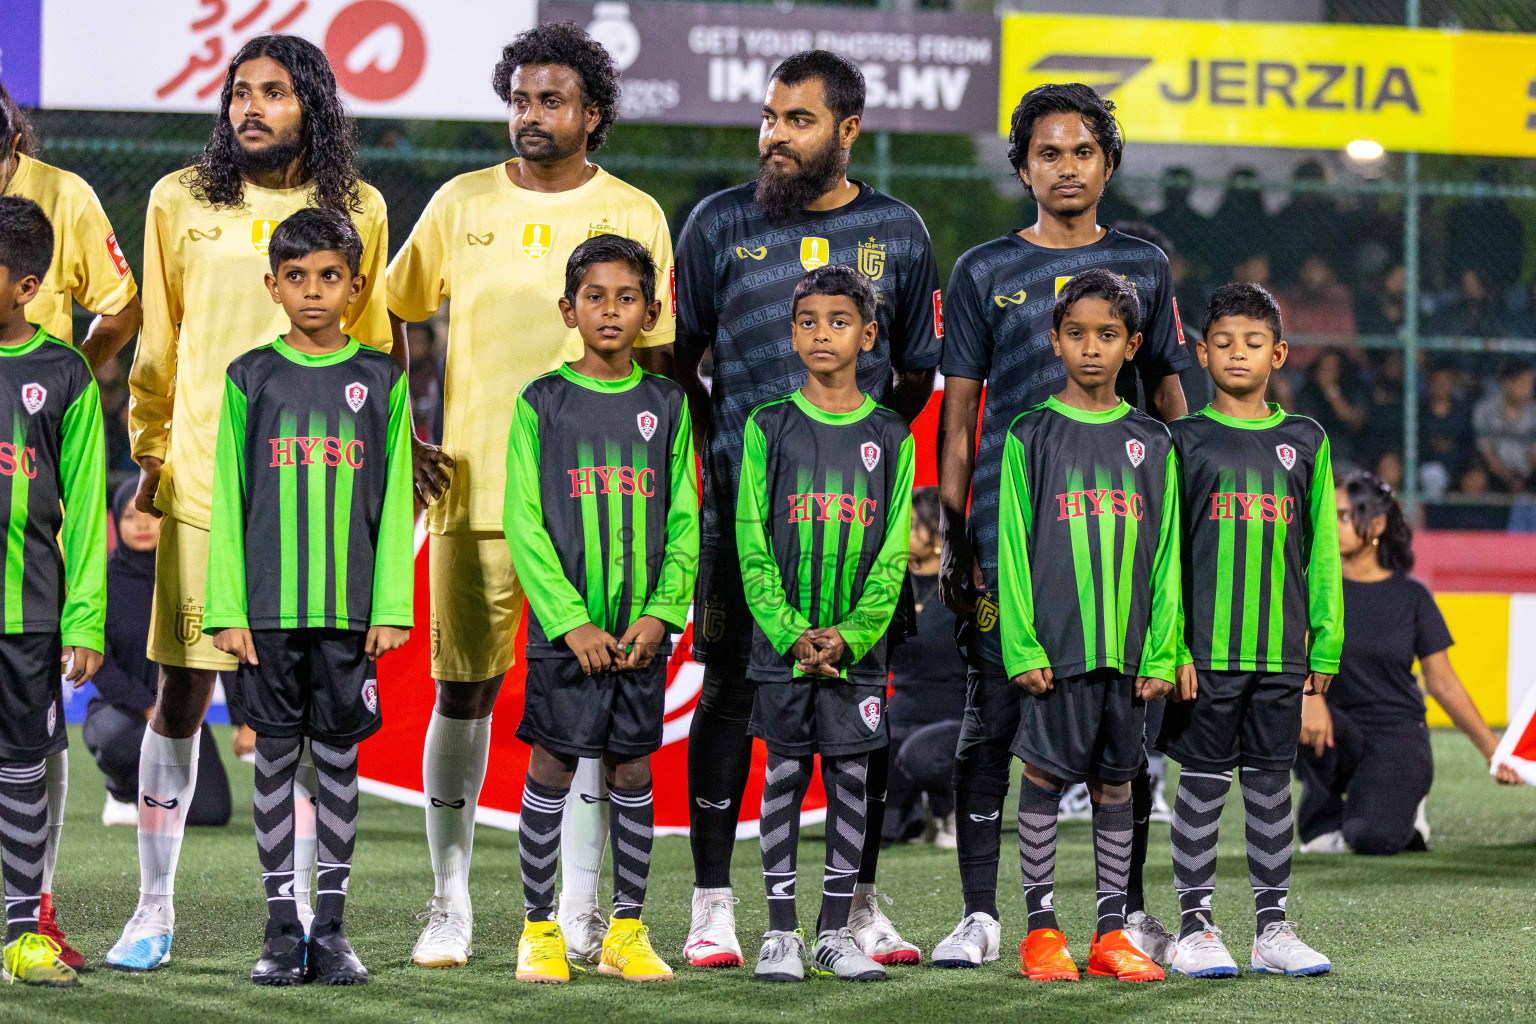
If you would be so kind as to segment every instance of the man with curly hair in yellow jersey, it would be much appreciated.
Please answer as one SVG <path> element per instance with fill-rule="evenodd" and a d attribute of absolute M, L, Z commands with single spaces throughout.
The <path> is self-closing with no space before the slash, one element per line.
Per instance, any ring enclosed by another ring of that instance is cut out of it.
<path fill-rule="evenodd" d="M 356 130 L 341 104 L 331 69 L 320 48 L 296 36 L 266 35 L 245 44 L 229 63 L 211 138 L 197 165 L 158 181 L 151 194 L 146 223 L 143 291 L 144 325 L 130 379 L 130 432 L 134 457 L 142 469 L 136 507 L 163 518 L 147 656 L 161 666 L 158 697 L 141 749 L 139 825 L 141 892 L 138 908 L 107 957 L 108 966 L 127 971 L 153 970 L 168 961 L 174 924 L 172 897 L 187 808 L 197 779 L 198 733 L 218 671 L 235 669 L 235 658 L 217 650 L 202 628 L 214 459 L 225 372 L 231 361 L 285 331 L 289 322 L 264 285 L 271 231 L 286 217 L 307 205 L 337 210 L 350 216 L 363 240 L 362 289 L 342 320 L 344 330 L 362 344 L 389 351 L 391 338 L 385 305 L 377 299 L 388 247 L 384 199 L 356 176 Z M 295 866 L 307 868 L 309 857 L 300 851 Z"/>
<path fill-rule="evenodd" d="M 432 669 L 437 695 L 423 755 L 426 824 L 436 888 L 413 960 L 424 967 L 461 967 L 469 955 L 472 924 L 468 877 L 476 803 L 486 769 L 492 708 L 513 654 L 524 599 L 502 529 L 507 444 L 516 397 L 525 383 L 581 356 L 582 338 L 562 320 L 557 303 L 564 292 L 566 262 L 577 245 L 596 234 L 619 234 L 647 246 L 656 266 L 662 311 L 656 326 L 636 339 L 636 357 L 646 369 L 659 370 L 673 341 L 672 250 L 664 215 L 654 199 L 587 160 L 602 145 L 618 111 L 618 72 L 606 50 L 573 23 L 551 23 L 526 31 L 506 46 L 492 76 L 493 87 L 509 109 L 509 133 L 518 158 L 454 178 L 439 189 L 388 269 L 387 294 L 390 316 L 398 322 L 425 320 L 450 298 L 443 449 L 417 445 L 417 494 L 429 507 Z M 597 962 L 606 925 L 595 903 L 607 821 L 597 761 L 583 761 L 572 786 L 570 812 L 563 816 L 563 883 L 559 917 L 571 957 Z"/>

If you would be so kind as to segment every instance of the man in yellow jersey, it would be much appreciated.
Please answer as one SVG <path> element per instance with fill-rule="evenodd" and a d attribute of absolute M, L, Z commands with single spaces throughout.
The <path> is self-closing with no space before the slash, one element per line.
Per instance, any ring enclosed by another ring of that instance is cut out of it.
<path fill-rule="evenodd" d="M 141 748 L 139 838 L 141 893 L 137 910 L 107 958 L 109 966 L 130 971 L 152 970 L 168 961 L 174 922 L 172 895 L 186 812 L 196 782 L 199 730 L 218 670 L 234 670 L 235 659 L 217 650 L 202 629 L 213 465 L 224 375 L 231 360 L 281 334 L 288 321 L 265 287 L 268 243 L 275 225 L 305 205 L 339 210 L 350 215 L 363 239 L 363 289 L 344 317 L 344 329 L 362 343 L 388 351 L 391 341 L 385 304 L 374 300 L 387 255 L 387 224 L 383 197 L 356 177 L 354 129 L 337 97 L 335 80 L 322 50 L 296 36 L 274 35 L 253 38 L 229 63 L 213 133 L 197 165 L 158 181 L 148 203 L 143 272 L 144 326 L 130 378 L 130 431 L 134 457 L 142 468 L 137 507 L 163 517 L 147 656 L 161 666 L 158 700 Z M 308 869 L 310 850 L 295 850 L 295 869 Z"/>
<path fill-rule="evenodd" d="M 618 73 L 605 49 L 572 23 L 540 25 L 507 45 L 492 77 L 497 93 L 509 107 L 509 131 L 518 159 L 454 178 L 437 192 L 388 270 L 389 313 L 398 321 L 421 321 L 451 298 L 446 373 L 443 448 L 418 450 L 418 491 L 429 502 L 432 668 L 437 694 L 423 757 L 427 831 L 435 882 L 428 923 L 412 955 L 422 967 L 457 967 L 469 956 L 472 916 L 467 882 L 476 803 L 487 763 L 491 711 L 508 667 L 524 600 L 502 530 L 507 442 L 515 398 L 526 382 L 580 356 L 583 347 L 576 331 L 565 326 L 558 310 L 567 259 L 578 244 L 595 234 L 616 232 L 648 246 L 666 285 L 661 321 L 637 341 L 637 347 L 669 346 L 673 340 L 672 253 L 665 216 L 652 198 L 588 162 L 588 154 L 601 146 L 617 114 Z M 563 850 L 565 873 L 560 916 L 571 954 L 596 961 L 606 925 L 596 907 L 597 874 L 606 837 L 606 813 L 594 762 L 584 762 L 573 787 Z"/>
<path fill-rule="evenodd" d="M 73 301 L 97 315 L 80 347 L 94 370 L 113 358 L 141 324 L 142 314 L 136 284 L 103 208 L 90 186 L 75 174 L 38 161 L 36 138 L 23 112 L 0 83 L 0 195 L 13 195 L 37 201 L 53 226 L 55 242 L 52 260 L 38 294 L 25 308 L 26 318 L 60 340 L 73 344 Z M 51 892 L 68 786 L 68 750 L 47 757 L 45 777 L 48 796 L 48 829 L 43 866 L 39 932 L 60 944 L 60 959 L 73 968 L 83 966 L 83 958 L 69 943 L 56 921 Z"/>

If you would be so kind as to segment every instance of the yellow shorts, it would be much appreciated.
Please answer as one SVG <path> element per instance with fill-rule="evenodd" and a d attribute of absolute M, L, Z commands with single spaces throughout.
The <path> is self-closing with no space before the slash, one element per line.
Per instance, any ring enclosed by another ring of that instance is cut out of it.
<path fill-rule="evenodd" d="M 514 641 L 523 610 L 524 594 L 515 571 L 505 536 L 498 531 L 429 534 L 431 665 L 433 679 L 449 681 L 478 681 L 502 675 L 515 661 Z"/>
<path fill-rule="evenodd" d="M 209 532 L 166 514 L 162 520 L 160 538 L 156 556 L 154 596 L 151 609 L 147 656 L 153 662 L 168 666 L 231 672 L 238 666 L 235 658 L 214 648 L 211 637 L 202 630 L 209 538 Z"/>

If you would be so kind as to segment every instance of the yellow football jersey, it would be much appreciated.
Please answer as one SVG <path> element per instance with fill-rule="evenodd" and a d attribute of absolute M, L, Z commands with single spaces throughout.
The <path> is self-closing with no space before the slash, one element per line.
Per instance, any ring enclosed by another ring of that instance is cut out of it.
<path fill-rule="evenodd" d="M 60 340 L 73 344 L 73 299 L 92 313 L 114 315 L 122 310 L 138 290 L 103 208 L 91 187 L 79 175 L 18 154 L 18 168 L 4 193 L 31 199 L 40 205 L 54 228 L 54 255 L 38 296 L 25 307 L 26 318 Z"/>
<path fill-rule="evenodd" d="M 309 204 L 309 188 L 272 190 L 245 184 L 243 207 L 216 209 L 194 199 L 176 172 L 161 179 L 151 191 L 146 219 L 142 296 L 144 321 L 130 378 L 130 433 L 134 459 L 150 456 L 164 459 L 156 507 L 202 529 L 208 529 L 217 432 L 227 367 L 235 358 L 287 331 L 291 325 L 281 306 L 274 302 L 263 280 L 270 269 L 267 253 L 272 230 L 286 217 Z M 347 309 L 342 327 L 360 342 L 388 352 L 392 344 L 386 305 L 373 300 L 387 262 L 387 220 L 384 199 L 372 186 L 362 184 L 363 212 L 351 215 L 364 244 L 361 271 L 367 278 L 358 302 Z"/>
<path fill-rule="evenodd" d="M 513 185 L 503 164 L 453 178 L 436 193 L 387 271 L 388 308 L 405 321 L 427 320 L 447 298 L 450 306 L 444 397 L 444 449 L 457 463 L 448 493 L 428 510 L 427 527 L 434 533 L 502 530 L 506 448 L 516 397 L 528 381 L 580 356 L 583 349 L 578 332 L 565 326 L 556 302 L 564 292 L 565 265 L 577 244 L 596 234 L 615 233 L 647 245 L 658 267 L 657 292 L 663 312 L 656 328 L 636 341 L 639 347 L 670 344 L 674 337 L 671 240 L 663 212 L 652 197 L 600 169 L 577 189 L 556 193 L 535 192 Z"/>

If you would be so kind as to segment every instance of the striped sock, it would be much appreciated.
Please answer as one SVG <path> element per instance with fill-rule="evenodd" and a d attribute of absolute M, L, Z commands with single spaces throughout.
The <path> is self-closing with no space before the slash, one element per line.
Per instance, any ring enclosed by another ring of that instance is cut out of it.
<path fill-rule="evenodd" d="M 1181 905 L 1180 938 L 1203 931 L 1214 923 L 1211 906 L 1215 883 L 1220 818 L 1232 781 L 1232 772 L 1203 772 L 1185 769 L 1180 774 L 1171 830 L 1175 886 Z"/>
<path fill-rule="evenodd" d="M 1270 924 L 1284 920 L 1291 876 L 1293 826 L 1290 772 L 1243 768 L 1240 775 L 1246 814 L 1246 836 L 1250 878 L 1255 897 L 1258 933 L 1262 933 Z"/>
<path fill-rule="evenodd" d="M 316 869 L 313 882 L 316 922 L 321 925 L 342 921 L 355 842 L 359 809 L 357 745 L 336 746 L 312 740 L 310 746 L 318 781 L 316 797 Z"/>
<path fill-rule="evenodd" d="M 838 931 L 847 925 L 858 875 L 866 824 L 866 787 L 868 768 L 867 755 L 832 757 L 822 756 L 822 778 L 827 797 L 826 837 L 822 904 L 817 924 L 817 934 Z"/>
<path fill-rule="evenodd" d="M 640 918 L 645 900 L 654 834 L 654 809 L 651 784 L 628 789 L 614 786 L 608 788 L 609 814 L 609 838 L 613 859 L 613 918 Z"/>
<path fill-rule="evenodd" d="M 6 911 L 6 943 L 37 930 L 44 857 L 48 827 L 47 790 L 45 780 L 45 761 L 32 762 L 0 761 L 0 875 L 3 879 Z"/>
<path fill-rule="evenodd" d="M 1018 816 L 1018 828 L 1021 870 L 1028 915 L 1027 928 L 1031 931 L 1042 928 L 1057 929 L 1058 924 L 1053 907 L 1054 875 L 1058 812 L 1062 794 L 1047 790 L 1024 777 L 1021 782 Z"/>
<path fill-rule="evenodd" d="M 294 892 L 294 816 L 293 783 L 300 755 L 301 738 L 297 737 L 264 737 L 257 738 L 255 750 L 255 790 L 253 803 L 255 830 L 270 922 L 296 921 L 297 916 Z"/>
<path fill-rule="evenodd" d="M 1098 920 L 1096 935 L 1101 936 L 1124 928 L 1127 881 L 1132 853 L 1133 821 L 1132 801 L 1128 799 L 1116 804 L 1094 803 L 1092 811 L 1092 820 L 1096 867 Z"/>
<path fill-rule="evenodd" d="M 763 874 L 768 903 L 770 930 L 791 931 L 797 927 L 795 891 L 800 808 L 811 778 L 812 758 L 786 758 L 769 751 L 760 812 L 760 842 Z"/>
<path fill-rule="evenodd" d="M 560 848 L 561 823 L 569 787 L 559 788 L 544 785 L 529 777 L 525 782 L 520 812 L 519 847 L 526 916 L 529 921 L 549 921 L 555 919 L 555 881 Z"/>

